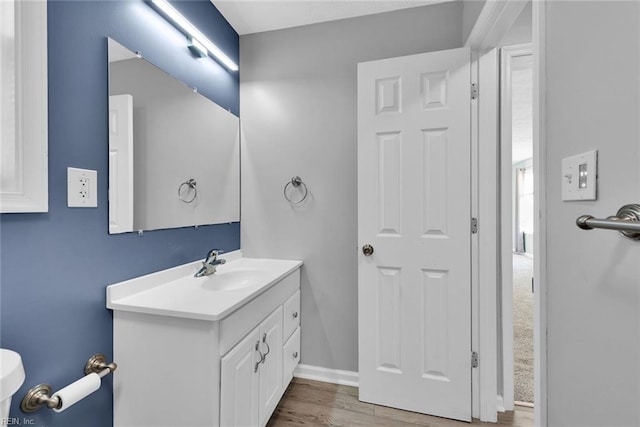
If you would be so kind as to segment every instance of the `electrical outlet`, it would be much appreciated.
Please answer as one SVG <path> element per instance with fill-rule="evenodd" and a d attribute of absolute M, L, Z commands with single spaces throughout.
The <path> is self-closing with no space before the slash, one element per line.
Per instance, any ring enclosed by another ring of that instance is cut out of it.
<path fill-rule="evenodd" d="M 97 171 L 73 168 L 67 168 L 68 188 L 68 207 L 97 207 Z"/>
<path fill-rule="evenodd" d="M 87 178 L 81 178 L 78 180 L 79 184 L 79 197 L 83 200 L 88 200 L 89 198 L 89 188 L 90 180 Z"/>

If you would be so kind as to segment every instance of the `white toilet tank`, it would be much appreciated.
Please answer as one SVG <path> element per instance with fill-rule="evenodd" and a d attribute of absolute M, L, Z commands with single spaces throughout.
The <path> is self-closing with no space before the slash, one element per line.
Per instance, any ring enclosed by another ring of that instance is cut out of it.
<path fill-rule="evenodd" d="M 5 349 L 0 349 L 0 420 L 9 418 L 9 411 L 12 397 L 22 385 L 25 379 L 25 374 L 21 358 L 19 354 L 11 350 Z"/>

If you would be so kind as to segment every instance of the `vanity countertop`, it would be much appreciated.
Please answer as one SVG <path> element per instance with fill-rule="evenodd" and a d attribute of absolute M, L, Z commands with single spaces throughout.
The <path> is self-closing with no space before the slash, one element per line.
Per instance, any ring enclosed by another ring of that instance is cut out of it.
<path fill-rule="evenodd" d="M 216 274 L 204 277 L 194 277 L 194 273 L 201 267 L 203 261 L 197 261 L 107 286 L 107 309 L 118 310 L 185 318 L 215 321 L 222 319 L 267 290 L 273 285 L 300 267 L 303 261 L 250 258 L 243 258 L 241 251 L 235 251 L 218 257 L 225 259 L 226 263 L 217 267 Z"/>

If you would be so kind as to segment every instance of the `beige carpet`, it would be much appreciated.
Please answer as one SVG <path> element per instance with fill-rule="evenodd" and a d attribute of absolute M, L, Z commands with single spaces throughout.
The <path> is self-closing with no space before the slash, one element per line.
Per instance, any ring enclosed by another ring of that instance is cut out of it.
<path fill-rule="evenodd" d="M 514 334 L 514 396 L 516 401 L 533 403 L 534 384 L 533 369 L 533 294 L 531 290 L 531 279 L 533 275 L 533 259 L 526 256 L 513 254 L 513 312 Z"/>

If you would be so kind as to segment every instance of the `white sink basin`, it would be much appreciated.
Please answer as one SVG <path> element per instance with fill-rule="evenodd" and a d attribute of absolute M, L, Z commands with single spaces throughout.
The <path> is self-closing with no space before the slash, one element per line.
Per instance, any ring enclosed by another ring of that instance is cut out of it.
<path fill-rule="evenodd" d="M 202 288 L 208 291 L 228 291 L 237 290 L 252 286 L 257 283 L 259 283 L 265 272 L 260 270 L 225 270 L 219 267 L 218 271 L 213 275 L 202 278 Z"/>
<path fill-rule="evenodd" d="M 299 267 L 302 261 L 247 258 L 243 258 L 241 251 L 234 251 L 219 257 L 227 260 L 226 264 L 219 265 L 215 274 L 203 277 L 194 277 L 194 273 L 200 269 L 202 260 L 197 261 L 170 269 L 111 285 L 107 287 L 107 308 L 117 310 L 214 321 L 221 319 L 265 291 L 272 285 Z"/>
<path fill-rule="evenodd" d="M 24 382 L 25 378 L 25 374 L 21 358 L 19 354 L 11 350 L 5 349 L 0 349 L 0 419 L 8 419 L 9 408 L 12 396 L 17 392 Z"/>

